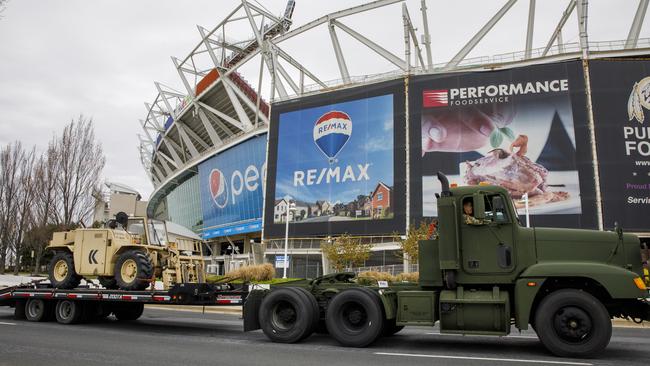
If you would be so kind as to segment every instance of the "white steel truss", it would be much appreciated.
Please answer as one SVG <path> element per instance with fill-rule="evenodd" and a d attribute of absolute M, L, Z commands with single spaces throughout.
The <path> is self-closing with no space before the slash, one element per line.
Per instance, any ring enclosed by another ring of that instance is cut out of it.
<path fill-rule="evenodd" d="M 445 72 L 462 69 L 480 69 L 487 65 L 491 68 L 514 63 L 538 62 L 560 57 L 580 57 L 587 59 L 599 52 L 621 52 L 650 47 L 650 39 L 638 39 L 650 0 L 640 0 L 625 41 L 591 42 L 588 38 L 588 2 L 584 0 L 567 0 L 558 12 L 559 20 L 544 48 L 533 48 L 536 0 L 528 0 L 528 13 L 521 30 L 526 50 L 490 57 L 468 58 L 472 51 L 511 9 L 518 0 L 503 0 L 502 6 L 450 60 L 434 63 L 432 51 L 427 0 L 419 0 L 420 19 L 412 19 L 405 0 L 379 0 L 327 14 L 298 27 L 291 27 L 295 0 L 289 0 L 283 14 L 275 15 L 255 1 L 241 0 L 240 4 L 212 29 L 197 25 L 200 41 L 185 58 L 171 57 L 184 91 L 180 91 L 158 82 L 154 83 L 157 95 L 151 104 L 145 103 L 146 117 L 140 122 L 144 132 L 139 135 L 139 151 L 142 163 L 155 188 L 154 195 L 170 182 L 178 182 L 177 178 L 194 165 L 239 140 L 268 129 L 271 108 L 261 95 L 268 95 L 270 100 L 279 100 L 411 74 Z M 330 40 L 319 44 L 319 48 L 330 48 L 340 78 L 331 82 L 306 66 L 287 51 L 285 45 L 320 27 L 325 27 Z M 403 51 L 395 52 L 378 40 L 358 30 L 352 17 L 390 6 L 401 6 L 401 12 L 395 11 L 396 17 L 401 16 L 402 31 L 396 31 L 396 36 L 403 37 Z M 394 68 L 383 74 L 356 76 L 349 61 L 356 55 L 345 52 L 340 36 L 345 36 L 359 46 L 378 56 Z M 571 16 L 575 16 L 578 24 L 579 43 L 563 43 L 562 32 Z M 259 70 L 254 85 L 245 80 L 242 69 L 248 68 Z"/>

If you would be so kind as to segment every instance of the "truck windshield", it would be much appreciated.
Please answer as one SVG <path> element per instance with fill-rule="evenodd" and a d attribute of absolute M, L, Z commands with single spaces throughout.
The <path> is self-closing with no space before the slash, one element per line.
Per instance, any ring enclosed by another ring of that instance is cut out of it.
<path fill-rule="evenodd" d="M 164 222 L 157 220 L 148 220 L 149 226 L 149 230 L 151 238 L 150 243 L 152 245 L 158 245 L 163 246 L 167 245 L 167 235 L 165 226 Z"/>
<path fill-rule="evenodd" d="M 130 234 L 135 236 L 134 240 L 135 239 L 138 244 L 142 243 L 146 243 L 146 234 L 145 227 L 143 219 L 128 219 L 127 230 Z"/>

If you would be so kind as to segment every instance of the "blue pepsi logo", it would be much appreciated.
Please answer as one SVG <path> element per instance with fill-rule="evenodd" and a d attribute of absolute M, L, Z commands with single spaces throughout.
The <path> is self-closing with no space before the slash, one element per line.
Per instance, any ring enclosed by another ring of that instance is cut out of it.
<path fill-rule="evenodd" d="M 351 119 L 347 113 L 339 111 L 330 111 L 321 116 L 315 123 L 313 131 L 313 138 L 315 143 L 321 152 L 332 162 L 342 149 L 351 137 L 352 129 L 352 123 Z"/>

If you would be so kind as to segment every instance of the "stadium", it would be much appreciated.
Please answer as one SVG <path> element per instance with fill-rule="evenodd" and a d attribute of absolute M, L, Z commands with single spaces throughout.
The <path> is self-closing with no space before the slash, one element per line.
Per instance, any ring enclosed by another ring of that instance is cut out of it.
<path fill-rule="evenodd" d="M 222 274 L 248 263 L 271 262 L 280 273 L 286 262 L 291 277 L 314 277 L 328 272 L 330 265 L 319 247 L 346 232 L 372 247 L 372 254 L 362 267 L 349 270 L 416 271 L 417 266 L 399 253 L 399 241 L 412 225 L 430 222 L 436 217 L 435 193 L 441 189 L 434 177 L 439 170 L 457 184 L 477 184 L 485 181 L 507 187 L 516 202 L 523 224 L 611 230 L 617 225 L 644 238 L 650 237 L 648 181 L 650 174 L 650 137 L 643 123 L 650 105 L 650 39 L 639 37 L 649 1 L 640 1 L 626 24 L 615 24 L 629 35 L 621 40 L 592 40 L 588 29 L 589 9 L 586 1 L 571 0 L 554 12 L 558 21 L 545 43 L 545 47 L 533 48 L 536 1 L 507 0 L 448 61 L 434 64 L 427 1 L 381 0 L 337 11 L 300 25 L 292 24 L 295 2 L 289 0 L 284 9 L 268 10 L 256 2 L 243 0 L 213 29 L 199 28 L 200 41 L 184 59 L 172 57 L 182 90 L 156 81 L 156 97 L 147 106 L 139 146 L 142 164 L 154 187 L 147 209 L 148 216 L 169 220 L 193 230 L 209 243 L 210 272 Z M 525 49 L 489 56 L 467 57 L 515 5 L 528 7 L 520 31 Z M 359 19 L 371 19 L 378 10 L 390 13 L 398 26 L 389 39 L 375 39 L 355 29 Z M 329 62 L 316 57 L 298 57 L 288 50 L 302 44 L 314 44 L 314 32 L 321 30 L 317 51 L 334 56 Z M 360 76 L 350 71 L 357 53 L 371 55 Z M 579 39 L 575 42 L 562 41 L 570 24 Z M 328 67 L 336 71 L 336 79 L 318 73 Z M 288 262 L 283 255 L 288 241 Z"/>

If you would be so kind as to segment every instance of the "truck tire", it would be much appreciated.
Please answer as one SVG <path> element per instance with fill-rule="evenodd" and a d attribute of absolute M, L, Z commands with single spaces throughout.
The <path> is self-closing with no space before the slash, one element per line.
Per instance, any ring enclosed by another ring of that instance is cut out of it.
<path fill-rule="evenodd" d="M 100 285 L 106 289 L 112 290 L 114 289 L 118 289 L 118 287 L 117 280 L 113 277 L 99 276 L 98 279 Z"/>
<path fill-rule="evenodd" d="M 144 290 L 149 286 L 150 282 L 149 282 L 153 274 L 153 266 L 147 254 L 138 250 L 130 250 L 121 254 L 116 263 L 114 272 L 117 285 L 120 289 L 133 291 Z"/>
<path fill-rule="evenodd" d="M 63 324 L 76 324 L 82 321 L 84 312 L 83 305 L 81 302 L 69 300 L 59 300 L 56 304 L 55 310 L 55 314 L 57 322 Z"/>
<path fill-rule="evenodd" d="M 355 288 L 343 291 L 334 297 L 330 303 L 327 310 L 326 322 L 328 331 L 341 345 L 351 347 L 363 347 L 367 346 L 376 340 L 382 333 L 384 322 L 383 308 L 377 294 L 369 290 L 361 288 Z"/>
<path fill-rule="evenodd" d="M 592 358 L 605 349 L 611 339 L 612 327 L 611 319 L 607 310 L 599 300 L 590 294 L 583 291 L 572 289 L 565 289 L 551 293 L 544 298 L 537 309 L 535 316 L 535 329 L 542 344 L 554 355 L 562 357 Z"/>
<path fill-rule="evenodd" d="M 305 293 L 294 288 L 282 287 L 271 291 L 262 301 L 259 312 L 260 325 L 264 333 L 271 341 L 279 343 L 294 343 L 299 341 L 311 334 L 314 330 L 314 316 L 313 305 Z"/>
<path fill-rule="evenodd" d="M 19 320 L 26 320 L 26 301 L 24 300 L 17 300 L 15 301 L 14 310 L 14 319 Z"/>
<path fill-rule="evenodd" d="M 72 253 L 64 251 L 59 251 L 53 256 L 48 269 L 48 277 L 53 287 L 63 289 L 72 289 L 78 286 L 82 277 L 75 272 L 74 261 Z"/>
<path fill-rule="evenodd" d="M 320 311 L 318 303 L 316 299 L 312 293 L 305 289 L 301 287 L 289 287 L 294 290 L 302 292 L 308 299 L 311 304 L 312 308 L 312 327 L 310 331 L 303 337 L 306 338 L 318 329 L 320 320 Z"/>
<path fill-rule="evenodd" d="M 113 310 L 113 313 L 118 320 L 123 321 L 133 321 L 139 319 L 143 313 L 144 307 L 144 303 L 119 303 L 121 304 L 116 304 Z"/>
<path fill-rule="evenodd" d="M 25 305 L 25 316 L 28 321 L 40 322 L 47 321 L 51 320 L 53 313 L 52 305 L 50 301 L 46 301 L 42 299 L 29 299 Z"/>

